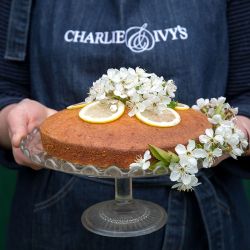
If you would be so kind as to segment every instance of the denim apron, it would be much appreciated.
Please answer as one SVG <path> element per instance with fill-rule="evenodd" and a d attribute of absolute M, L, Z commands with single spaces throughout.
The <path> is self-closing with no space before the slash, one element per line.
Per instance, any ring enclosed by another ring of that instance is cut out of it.
<path fill-rule="evenodd" d="M 108 68 L 131 67 L 138 66 L 162 76 L 166 79 L 173 78 L 177 86 L 177 100 L 191 105 L 200 97 L 217 97 L 225 94 L 228 62 L 228 47 L 226 19 L 226 1 L 208 0 L 157 0 L 153 1 L 117 0 L 88 1 L 48 0 L 21 0 L 13 1 L 7 46 L 5 57 L 10 60 L 29 60 L 31 77 L 30 90 L 32 98 L 52 108 L 62 109 L 66 106 L 83 100 L 86 96 L 89 88 Z M 134 197 L 155 202 L 166 208 L 169 217 L 166 227 L 149 235 L 125 239 L 102 237 L 89 232 L 82 227 L 80 220 L 82 211 L 93 204 L 104 200 L 113 199 L 114 193 L 113 181 L 73 176 L 48 170 L 34 171 L 27 169 L 20 170 L 12 214 L 17 217 L 12 217 L 9 240 L 9 249 L 32 249 L 36 250 L 51 249 L 100 249 L 165 250 L 188 249 L 232 250 L 237 249 L 235 245 L 231 206 L 235 202 L 227 197 L 225 190 L 230 187 L 232 194 L 239 182 L 217 168 L 200 171 L 199 180 L 202 184 L 189 194 L 170 189 L 172 184 L 168 177 L 141 179 L 134 180 Z"/>

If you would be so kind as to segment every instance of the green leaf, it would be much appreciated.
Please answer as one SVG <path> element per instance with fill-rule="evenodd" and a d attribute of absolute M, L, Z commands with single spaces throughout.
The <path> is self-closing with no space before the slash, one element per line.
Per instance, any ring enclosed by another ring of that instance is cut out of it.
<path fill-rule="evenodd" d="M 160 161 L 164 162 L 167 166 L 171 163 L 169 162 L 177 162 L 179 161 L 179 157 L 174 153 L 170 151 L 166 151 L 153 145 L 149 144 L 149 147 L 150 151 L 154 157 Z"/>
<path fill-rule="evenodd" d="M 179 158 L 176 154 L 170 151 L 168 151 L 171 156 L 170 162 L 177 163 L 178 163 L 180 159 Z"/>
<path fill-rule="evenodd" d="M 178 104 L 178 102 L 176 101 L 172 101 L 166 106 L 169 108 L 170 108 L 174 109 Z"/>
<path fill-rule="evenodd" d="M 158 167 L 162 167 L 166 168 L 167 166 L 165 162 L 161 161 L 158 161 L 150 165 L 149 169 L 152 170 L 153 170 Z"/>

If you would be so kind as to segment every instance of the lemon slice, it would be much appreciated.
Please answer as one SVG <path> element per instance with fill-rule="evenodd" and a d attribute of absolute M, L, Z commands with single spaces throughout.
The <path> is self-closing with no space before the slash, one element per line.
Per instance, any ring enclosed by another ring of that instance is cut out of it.
<path fill-rule="evenodd" d="M 81 103 L 78 103 L 71 105 L 66 108 L 67 109 L 71 110 L 72 109 L 76 109 L 81 108 L 87 105 L 89 103 L 83 102 L 79 102 Z"/>
<path fill-rule="evenodd" d="M 182 103 L 178 103 L 176 107 L 173 109 L 177 110 L 181 110 L 180 111 L 184 110 L 188 110 L 189 108 L 189 106 L 187 105 Z"/>
<path fill-rule="evenodd" d="M 111 122 L 118 119 L 120 117 L 121 117 L 125 110 L 125 106 L 121 101 L 117 101 L 117 103 L 116 104 L 112 104 L 98 101 L 96 101 L 87 105 L 81 109 L 79 113 L 79 117 L 83 120 L 90 123 L 106 123 Z"/>
<path fill-rule="evenodd" d="M 152 111 L 148 110 L 145 111 L 141 113 L 137 113 L 136 116 L 142 122 L 151 126 L 162 127 L 169 127 L 177 125 L 181 120 L 180 115 L 174 110 L 170 108 L 168 108 L 165 110 L 160 114 L 158 114 Z"/>

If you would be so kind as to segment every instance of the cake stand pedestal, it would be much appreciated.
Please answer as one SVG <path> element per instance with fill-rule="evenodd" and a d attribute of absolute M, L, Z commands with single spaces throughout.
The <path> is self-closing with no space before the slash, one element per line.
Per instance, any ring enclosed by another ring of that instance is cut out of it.
<path fill-rule="evenodd" d="M 94 166 L 83 166 L 62 160 L 49 155 L 43 150 L 39 130 L 36 129 L 21 141 L 20 148 L 24 154 L 26 156 L 33 162 L 46 168 L 71 174 L 102 178 L 115 178 L 115 199 L 98 203 L 90 207 L 83 212 L 81 219 L 83 226 L 90 231 L 103 236 L 116 237 L 133 237 L 148 234 L 158 230 L 166 224 L 167 218 L 166 211 L 160 206 L 154 203 L 148 201 L 133 199 L 132 192 L 132 178 L 145 177 L 150 177 L 167 174 L 166 169 L 158 168 L 153 171 L 138 169 L 133 170 L 125 169 L 121 169 L 115 166 L 111 166 L 105 169 L 98 168 Z"/>
<path fill-rule="evenodd" d="M 86 228 L 90 231 L 100 235 L 114 237 L 131 237 L 143 235 L 151 233 L 159 229 L 165 225 L 167 217 L 165 210 L 157 204 L 148 201 L 133 199 L 132 194 L 132 178 L 115 178 L 115 200 L 105 201 L 94 205 L 85 210 L 81 218 L 84 226 Z"/>

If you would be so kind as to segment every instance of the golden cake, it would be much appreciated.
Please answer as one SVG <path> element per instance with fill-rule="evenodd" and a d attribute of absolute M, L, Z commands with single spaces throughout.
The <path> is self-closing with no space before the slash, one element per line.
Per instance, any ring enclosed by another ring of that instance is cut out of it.
<path fill-rule="evenodd" d="M 164 128 L 150 126 L 141 122 L 135 117 L 129 117 L 126 111 L 119 119 L 109 123 L 101 124 L 91 124 L 80 119 L 78 114 L 80 109 L 75 109 L 69 110 L 65 109 L 53 115 L 45 120 L 40 127 L 41 138 L 44 149 L 48 154 L 64 160 L 83 165 L 94 165 L 103 168 L 113 165 L 123 168 L 129 168 L 129 166 L 139 155 L 143 155 L 148 148 L 148 144 L 152 144 L 163 149 L 173 151 L 177 144 L 187 144 L 189 139 L 198 139 L 199 135 L 204 134 L 205 129 L 212 127 L 205 115 L 197 111 L 190 109 L 183 111 L 178 111 L 182 121 L 176 126 Z"/>

